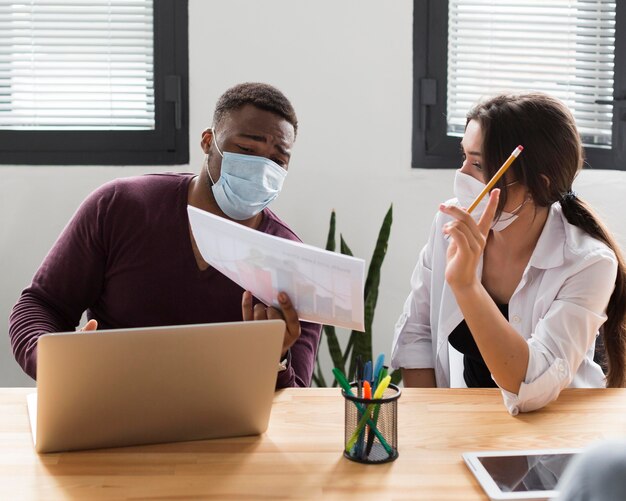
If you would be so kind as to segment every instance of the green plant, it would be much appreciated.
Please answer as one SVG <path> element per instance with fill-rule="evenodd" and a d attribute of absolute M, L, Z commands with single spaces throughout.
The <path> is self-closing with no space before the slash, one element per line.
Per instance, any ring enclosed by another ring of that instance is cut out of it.
<path fill-rule="evenodd" d="M 333 365 L 341 370 L 351 381 L 355 376 L 357 355 L 361 356 L 363 360 L 372 360 L 372 326 L 377 302 L 381 267 L 385 257 L 393 218 L 392 206 L 390 206 L 381 226 L 368 271 L 364 287 L 364 322 L 365 328 L 364 332 L 353 330 L 350 334 L 346 347 L 343 351 L 334 326 L 323 325 L 323 334 L 326 338 L 330 355 Z M 326 249 L 332 251 L 336 250 L 336 215 L 334 209 L 331 214 Z M 324 377 L 318 357 L 312 381 L 319 387 L 324 387 L 328 386 Z M 340 233 L 340 253 L 352 256 L 352 252 Z M 397 383 L 401 380 L 401 371 L 393 371 L 392 376 L 392 382 Z M 337 382 L 333 379 L 332 386 L 337 386 Z"/>

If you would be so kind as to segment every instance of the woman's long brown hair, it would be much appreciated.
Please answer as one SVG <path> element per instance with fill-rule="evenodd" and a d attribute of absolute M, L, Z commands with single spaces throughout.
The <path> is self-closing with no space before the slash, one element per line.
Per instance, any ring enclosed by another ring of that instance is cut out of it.
<path fill-rule="evenodd" d="M 572 184 L 584 161 L 584 152 L 573 116 L 564 104 L 553 97 L 539 92 L 519 95 L 500 95 L 479 104 L 467 115 L 467 121 L 475 120 L 480 124 L 483 135 L 482 162 L 486 179 L 490 179 L 518 143 L 524 145 L 524 151 L 509 170 L 507 181 L 516 180 L 527 187 L 536 206 L 547 207 L 558 201 L 567 220 L 612 249 L 618 261 L 618 268 L 615 286 L 606 310 L 607 319 L 601 328 L 608 366 L 606 378 L 608 387 L 624 387 L 626 375 L 626 265 L 620 249 L 610 232 L 595 214 L 588 204 L 572 193 Z M 507 198 L 506 182 L 502 178 L 496 186 L 501 189 L 498 216 L 506 202 Z"/>

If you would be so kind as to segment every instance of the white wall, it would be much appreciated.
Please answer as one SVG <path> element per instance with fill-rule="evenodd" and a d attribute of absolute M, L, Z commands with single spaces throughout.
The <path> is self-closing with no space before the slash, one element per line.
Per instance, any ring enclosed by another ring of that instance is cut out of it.
<path fill-rule="evenodd" d="M 7 319 L 13 304 L 76 207 L 91 190 L 109 179 L 149 172 L 172 170 L 197 172 L 203 159 L 198 144 L 200 131 L 209 124 L 214 103 L 226 88 L 241 81 L 264 81 L 280 87 L 292 101 L 300 119 L 300 130 L 284 192 L 273 207 L 308 243 L 324 246 L 330 211 L 336 208 L 338 225 L 355 254 L 369 260 L 382 219 L 390 203 L 394 204 L 394 218 L 388 253 L 382 272 L 381 289 L 374 327 L 374 351 L 389 354 L 393 326 L 407 294 L 409 277 L 439 202 L 451 196 L 453 171 L 410 169 L 412 94 L 412 0 L 355 0 L 303 2 L 288 0 L 231 0 L 227 2 L 190 0 L 190 103 L 191 165 L 162 168 L 126 167 L 48 167 L 0 166 L 0 261 L 3 271 L 0 287 L 0 317 Z M 584 172 L 577 186 L 580 195 L 597 206 L 613 230 L 619 233 L 621 243 L 626 245 L 626 222 L 622 220 L 626 174 L 621 172 Z M 0 387 L 32 384 L 16 364 L 10 351 L 6 324 L 0 336 Z"/>

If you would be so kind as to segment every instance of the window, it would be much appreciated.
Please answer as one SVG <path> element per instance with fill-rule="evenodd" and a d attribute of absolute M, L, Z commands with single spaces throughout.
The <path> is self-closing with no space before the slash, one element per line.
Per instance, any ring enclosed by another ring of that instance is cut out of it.
<path fill-rule="evenodd" d="M 187 0 L 0 0 L 0 151 L 0 164 L 78 164 L 82 165 L 165 164 L 187 163 L 189 158 L 188 121 Z"/>
<path fill-rule="evenodd" d="M 626 169 L 626 6 L 624 2 L 601 0 L 448 0 L 414 0 L 414 88 L 413 167 L 454 168 L 459 166 L 458 143 L 465 127 L 465 114 L 481 97 L 503 91 L 543 91 L 562 99 L 573 112 L 586 151 L 587 161 L 592 168 Z"/>

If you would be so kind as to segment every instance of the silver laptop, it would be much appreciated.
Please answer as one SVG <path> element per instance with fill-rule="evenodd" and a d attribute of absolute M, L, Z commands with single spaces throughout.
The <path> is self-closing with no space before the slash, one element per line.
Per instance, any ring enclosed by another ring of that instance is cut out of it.
<path fill-rule="evenodd" d="M 285 325 L 281 320 L 110 330 L 42 335 L 37 342 L 37 393 L 28 397 L 33 438 L 37 452 L 49 452 L 181 441 L 260 434 L 267 428 L 275 387 Z"/>

